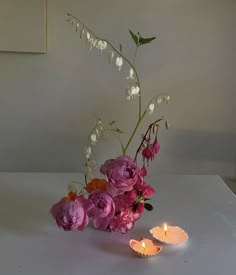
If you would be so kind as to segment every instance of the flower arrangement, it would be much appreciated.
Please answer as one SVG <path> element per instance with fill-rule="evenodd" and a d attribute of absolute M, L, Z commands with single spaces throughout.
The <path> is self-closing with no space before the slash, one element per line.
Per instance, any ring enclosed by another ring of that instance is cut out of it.
<path fill-rule="evenodd" d="M 135 33 L 130 30 L 128 30 L 135 45 L 134 57 L 132 63 L 123 53 L 122 45 L 117 49 L 107 40 L 99 37 L 79 19 L 68 13 L 68 22 L 74 26 L 81 39 L 84 39 L 90 50 L 98 50 L 102 53 L 107 52 L 108 60 L 110 64 L 114 64 L 120 72 L 125 67 L 128 71 L 128 75 L 126 78 L 128 82 L 126 94 L 127 100 L 138 100 L 138 109 L 137 120 L 127 142 L 123 143 L 122 136 L 123 131 L 116 127 L 116 121 L 110 121 L 107 126 L 101 119 L 98 119 L 95 127 L 91 130 L 85 150 L 85 170 L 84 168 L 85 181 L 79 193 L 74 183 L 68 186 L 69 193 L 58 202 L 52 206 L 51 213 L 59 227 L 65 231 L 76 230 L 84 230 L 92 218 L 94 227 L 103 230 L 126 233 L 132 229 L 135 223 L 141 216 L 145 209 L 149 211 L 153 209 L 152 205 L 148 202 L 150 197 L 155 191 L 150 185 L 146 184 L 144 179 L 147 174 L 147 167 L 150 161 L 152 161 L 159 150 L 160 146 L 157 138 L 157 134 L 161 123 L 163 122 L 168 130 L 168 122 L 162 117 L 156 120 L 148 126 L 134 157 L 127 155 L 127 151 L 141 123 L 147 114 L 152 115 L 155 108 L 162 103 L 168 103 L 171 97 L 166 94 L 160 94 L 151 99 L 144 109 L 142 105 L 142 96 L 141 85 L 138 73 L 135 67 L 135 61 L 139 47 L 151 43 L 156 37 L 143 38 L 139 32 Z M 101 165 L 100 171 L 104 178 L 94 178 L 92 173 L 97 163 L 91 157 L 93 147 L 97 142 L 107 132 L 112 133 L 118 141 L 120 145 L 122 154 L 116 158 L 107 160 Z M 138 158 L 141 155 L 142 166 L 138 166 Z"/>

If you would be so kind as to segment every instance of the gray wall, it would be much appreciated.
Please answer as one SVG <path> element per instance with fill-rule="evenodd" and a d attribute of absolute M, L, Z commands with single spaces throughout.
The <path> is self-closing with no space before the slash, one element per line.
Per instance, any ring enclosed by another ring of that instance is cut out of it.
<path fill-rule="evenodd" d="M 133 46 L 127 30 L 139 31 L 145 36 L 157 35 L 158 39 L 153 43 L 140 49 L 137 64 L 144 90 L 144 103 L 157 92 L 167 91 L 173 97 L 169 106 L 163 106 L 155 116 L 165 115 L 173 126 L 168 132 L 163 129 L 160 133 L 161 151 L 150 168 L 157 170 L 161 173 L 204 173 L 236 176 L 236 125 L 234 121 L 236 96 L 235 92 L 236 82 L 235 71 L 236 57 L 235 52 L 236 0 L 121 0 L 117 1 L 105 0 L 96 1 L 68 0 L 48 0 L 48 54 L 38 54 L 0 53 L 0 83 L 1 87 L 0 98 L 0 171 L 81 171 L 83 162 L 83 149 L 87 135 L 97 116 L 116 119 L 121 126 L 129 133 L 133 126 L 138 102 L 127 103 L 123 94 L 126 86 L 125 72 L 118 73 L 116 69 L 108 64 L 105 57 L 93 52 L 91 53 L 66 21 L 66 12 L 71 12 L 80 17 L 100 35 L 109 38 L 116 46 L 121 41 L 127 56 L 132 54 Z M 107 138 L 95 148 L 95 158 L 100 161 L 120 153 L 118 147 L 112 139 Z M 138 138 L 131 148 L 129 153 L 133 155 Z"/>

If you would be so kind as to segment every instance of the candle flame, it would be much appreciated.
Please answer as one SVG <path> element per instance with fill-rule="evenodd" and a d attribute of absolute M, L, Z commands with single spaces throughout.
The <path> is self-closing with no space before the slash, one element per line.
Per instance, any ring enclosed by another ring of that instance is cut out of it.
<path fill-rule="evenodd" d="M 168 227 L 166 223 L 164 223 L 164 229 L 165 235 L 167 232 Z"/>
<path fill-rule="evenodd" d="M 146 246 L 145 242 L 143 240 L 141 243 L 142 248 L 145 248 Z"/>

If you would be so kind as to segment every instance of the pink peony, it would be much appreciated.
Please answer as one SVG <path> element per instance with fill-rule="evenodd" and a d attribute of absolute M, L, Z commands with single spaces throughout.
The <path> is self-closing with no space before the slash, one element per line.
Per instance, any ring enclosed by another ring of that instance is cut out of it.
<path fill-rule="evenodd" d="M 134 226 L 135 221 L 133 213 L 128 210 L 123 210 L 125 211 L 120 212 L 120 214 L 116 215 L 113 219 L 109 227 L 110 230 L 113 231 L 119 232 L 124 234 L 131 230 Z"/>
<path fill-rule="evenodd" d="M 133 186 L 137 181 L 139 176 L 140 170 L 136 164 L 131 157 L 122 155 L 122 156 L 117 157 L 116 159 L 108 160 L 102 165 L 100 169 L 101 173 L 105 175 L 107 178 L 108 183 L 107 190 L 110 194 L 115 195 L 121 194 L 125 192 L 125 191 L 129 191 L 132 190 Z"/>
<path fill-rule="evenodd" d="M 88 224 L 89 219 L 87 213 L 88 210 L 92 208 L 92 203 L 90 200 L 86 200 L 83 196 L 78 196 L 72 200 L 68 198 L 64 198 L 52 206 L 51 211 L 50 211 L 52 215 L 55 219 L 58 226 L 62 229 L 66 231 L 77 230 L 84 230 L 85 228 Z"/>
<path fill-rule="evenodd" d="M 89 212 L 89 216 L 93 217 L 94 218 L 93 222 L 95 228 L 106 229 L 112 217 L 114 216 L 115 212 L 115 205 L 113 199 L 110 194 L 104 191 L 96 191 L 92 193 L 91 193 L 89 197 L 89 198 L 93 203 L 93 207 Z"/>

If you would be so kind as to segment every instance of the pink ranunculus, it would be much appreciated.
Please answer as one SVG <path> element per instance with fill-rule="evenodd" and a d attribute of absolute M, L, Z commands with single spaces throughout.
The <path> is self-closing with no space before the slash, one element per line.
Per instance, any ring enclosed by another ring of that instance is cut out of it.
<path fill-rule="evenodd" d="M 111 224 L 110 222 L 109 229 L 112 231 L 119 232 L 124 234 L 131 230 L 133 228 L 135 221 L 134 216 L 132 212 L 128 210 L 125 210 L 121 212 L 113 218 Z"/>
<path fill-rule="evenodd" d="M 157 154 L 160 148 L 160 143 L 159 145 L 158 141 L 156 137 L 152 146 L 154 153 Z"/>
<path fill-rule="evenodd" d="M 86 199 L 82 196 L 77 196 L 77 198 L 73 200 L 63 198 L 60 201 L 53 205 L 50 212 L 55 219 L 58 226 L 62 229 L 66 231 L 77 230 L 84 230 L 87 225 L 88 225 L 89 219 L 87 213 L 88 210 L 92 208 L 92 203 L 91 201 Z"/>
<path fill-rule="evenodd" d="M 106 229 L 112 217 L 114 216 L 115 212 L 115 204 L 110 194 L 104 191 L 96 191 L 92 193 L 91 193 L 89 197 L 89 198 L 93 203 L 93 207 L 89 212 L 89 216 L 94 218 L 93 223 L 95 228 Z"/>
<path fill-rule="evenodd" d="M 125 191 L 129 191 L 133 189 L 133 187 L 137 181 L 139 176 L 140 170 L 136 164 L 131 157 L 122 155 L 122 156 L 117 157 L 116 159 L 108 160 L 101 166 L 100 170 L 107 178 L 108 183 L 107 190 L 110 194 L 114 195 L 118 195 L 124 193 Z"/>
<path fill-rule="evenodd" d="M 154 155 L 155 155 L 153 148 L 151 147 L 153 146 L 147 145 L 147 147 L 145 147 L 142 151 L 143 161 L 147 160 L 147 163 L 149 160 L 153 160 L 154 159 Z"/>

